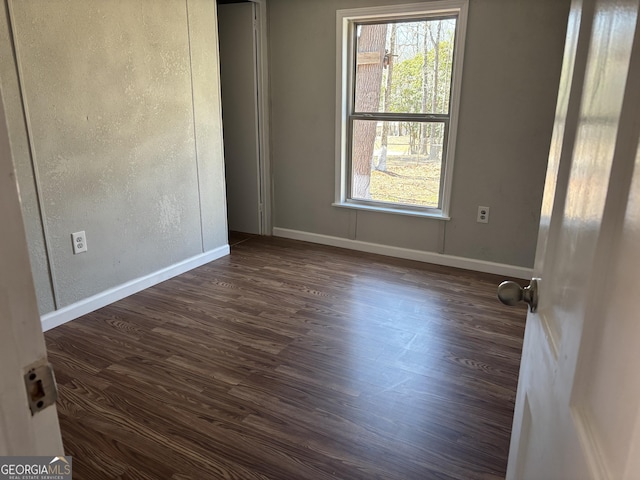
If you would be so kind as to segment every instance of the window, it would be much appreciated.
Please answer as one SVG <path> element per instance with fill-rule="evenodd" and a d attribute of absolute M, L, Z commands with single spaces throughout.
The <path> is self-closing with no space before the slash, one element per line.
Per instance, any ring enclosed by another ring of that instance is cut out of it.
<path fill-rule="evenodd" d="M 336 206 L 447 218 L 451 185 L 467 5 L 467 0 L 445 0 L 389 7 L 379 7 L 338 11 L 338 69 Z"/>

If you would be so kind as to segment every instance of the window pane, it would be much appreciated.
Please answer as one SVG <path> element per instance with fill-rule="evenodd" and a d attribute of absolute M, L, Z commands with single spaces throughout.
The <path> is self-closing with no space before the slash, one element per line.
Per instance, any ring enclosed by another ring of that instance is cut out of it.
<path fill-rule="evenodd" d="M 453 60 L 453 52 L 456 22 L 455 18 L 356 25 L 356 56 L 355 97 L 355 112 L 433 113 L 448 114 Z"/>
<path fill-rule="evenodd" d="M 415 206 L 438 208 L 445 128 L 445 124 L 441 122 L 408 122 L 361 120 L 354 120 L 353 125 L 352 166 L 352 178 L 351 199 L 369 200 Z"/>

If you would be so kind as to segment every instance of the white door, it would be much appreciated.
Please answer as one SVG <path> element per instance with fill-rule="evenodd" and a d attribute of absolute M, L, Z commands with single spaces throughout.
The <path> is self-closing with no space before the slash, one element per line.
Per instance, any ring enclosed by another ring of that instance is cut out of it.
<path fill-rule="evenodd" d="M 539 301 L 536 313 L 528 313 L 507 473 L 507 479 L 640 479 L 640 307 L 640 153 L 637 145 L 640 132 L 640 33 L 638 29 L 638 0 L 574 0 L 571 8 L 557 109 L 545 188 L 534 276 L 539 278 Z"/>
<path fill-rule="evenodd" d="M 261 188 L 258 86 L 258 66 L 256 5 L 250 1 L 245 3 L 225 4 L 218 5 L 221 89 L 225 157 L 225 171 L 227 202 L 227 213 L 229 230 L 255 234 L 261 234 L 262 216 L 262 197 Z"/>
<path fill-rule="evenodd" d="M 16 456 L 35 455 L 60 456 L 63 452 L 55 403 L 32 415 L 29 399 L 44 399 L 38 386 L 28 397 L 24 376 L 29 372 L 31 366 L 46 365 L 46 352 L 31 272 L 15 174 L 10 149 L 3 103 L 0 94 L 0 223 L 2 230 L 0 242 L 0 456 Z M 46 378 L 33 377 L 38 381 L 46 382 Z"/>

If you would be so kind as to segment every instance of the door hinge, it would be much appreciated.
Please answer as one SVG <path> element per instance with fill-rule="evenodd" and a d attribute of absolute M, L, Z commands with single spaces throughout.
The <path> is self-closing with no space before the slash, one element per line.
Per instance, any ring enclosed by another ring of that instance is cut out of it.
<path fill-rule="evenodd" d="M 48 362 L 42 360 L 37 363 L 30 366 L 24 376 L 24 379 L 28 401 L 32 416 L 56 402 L 58 393 L 53 368 Z"/>

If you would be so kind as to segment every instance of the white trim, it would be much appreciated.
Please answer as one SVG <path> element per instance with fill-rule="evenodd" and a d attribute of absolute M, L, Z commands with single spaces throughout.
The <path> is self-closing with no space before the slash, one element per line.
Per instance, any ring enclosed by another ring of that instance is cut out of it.
<path fill-rule="evenodd" d="M 610 471 L 604 450 L 599 439 L 598 429 L 595 427 L 592 415 L 590 415 L 588 409 L 582 406 L 571 405 L 570 412 L 578 439 L 582 448 L 583 458 L 585 458 L 592 477 L 604 480 L 610 480 L 614 478 Z"/>
<path fill-rule="evenodd" d="M 60 309 L 41 316 L 42 328 L 46 331 L 63 324 L 143 290 L 229 254 L 230 249 L 228 244 L 195 256 L 145 276 L 130 281 L 102 292 Z"/>
<path fill-rule="evenodd" d="M 344 206 L 348 200 L 346 195 L 348 136 L 347 129 L 350 106 L 350 86 L 353 81 L 353 54 L 352 35 L 348 34 L 354 21 L 375 19 L 390 20 L 397 18 L 417 18 L 428 15 L 456 14 L 457 19 L 451 86 L 448 138 L 443 176 L 441 216 L 449 218 L 450 201 L 453 179 L 453 172 L 461 92 L 468 10 L 468 0 L 434 0 L 427 2 L 401 5 L 348 9 L 336 10 L 336 134 L 335 198 L 334 206 Z M 378 209 L 374 205 L 371 209 Z"/>
<path fill-rule="evenodd" d="M 339 17 L 359 20 L 376 19 L 383 17 L 391 19 L 399 17 L 406 18 L 421 18 L 426 12 L 430 15 L 441 15 L 461 11 L 468 7 L 468 0 L 432 0 L 427 2 L 419 3 L 358 8 L 346 9 L 337 10 Z"/>
<path fill-rule="evenodd" d="M 257 42 L 256 46 L 258 105 L 258 137 L 260 153 L 259 159 L 260 175 L 261 222 L 260 229 L 261 235 L 271 235 L 272 219 L 272 177 L 271 173 L 270 140 L 269 74 L 268 57 L 268 31 L 267 6 L 265 0 L 250 0 L 255 4 L 256 15 Z"/>
<path fill-rule="evenodd" d="M 389 213 L 410 216 L 424 217 L 439 220 L 447 221 L 451 219 L 449 216 L 444 216 L 441 211 L 436 209 L 422 210 L 414 210 L 406 208 L 396 207 L 386 207 L 374 205 L 355 203 L 348 201 L 344 203 L 332 203 L 332 206 L 351 209 L 368 211 L 380 213 Z"/>
<path fill-rule="evenodd" d="M 488 273 L 530 280 L 533 274 L 533 269 L 529 268 L 455 256 L 372 243 L 288 229 L 275 227 L 272 232 L 274 236 L 349 249 L 382 255 L 418 261 L 440 265 Z"/>
<path fill-rule="evenodd" d="M 31 414 L 23 376 L 31 366 L 46 361 L 46 347 L 39 322 L 35 290 L 31 272 L 18 186 L 12 155 L 2 94 L 7 92 L 0 87 L 0 220 L 3 230 L 0 252 L 0 320 L 2 327 L 0 338 L 0 435 L 0 456 L 27 455 L 60 455 L 63 450 L 55 404 L 34 415 Z"/>
<path fill-rule="evenodd" d="M 456 140 L 459 117 L 460 100 L 462 93 L 462 75 L 464 63 L 464 50 L 467 26 L 468 6 L 467 0 L 463 0 L 454 3 L 459 3 L 457 26 L 454 50 L 454 63 L 452 71 L 450 103 L 450 112 L 449 135 L 447 146 L 447 156 L 444 168 L 444 174 L 442 206 L 443 215 L 448 216 L 449 212 L 453 179 L 453 168 L 455 157 Z"/>
<path fill-rule="evenodd" d="M 347 142 L 347 101 L 343 101 L 347 94 L 349 72 L 350 44 L 348 32 L 349 31 L 348 22 L 344 17 L 348 11 L 337 10 L 336 37 L 336 115 L 335 126 L 336 130 L 335 135 L 335 203 L 340 204 L 344 203 L 346 200 L 345 180 L 347 176 L 346 160 Z"/>

